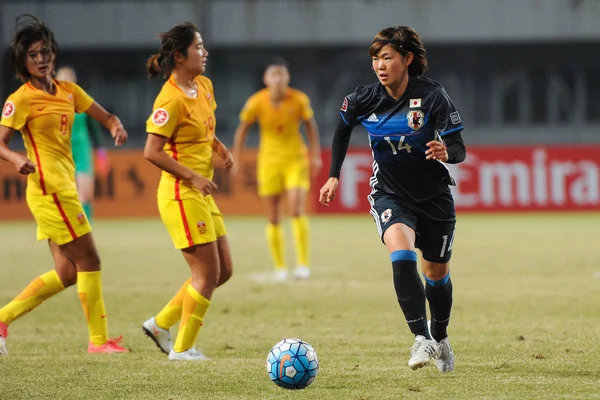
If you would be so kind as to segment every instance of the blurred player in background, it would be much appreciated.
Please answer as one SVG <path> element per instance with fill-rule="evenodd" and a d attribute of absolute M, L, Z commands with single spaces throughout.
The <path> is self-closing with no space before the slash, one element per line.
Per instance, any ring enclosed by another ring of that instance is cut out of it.
<path fill-rule="evenodd" d="M 212 182 L 213 175 L 212 152 L 218 153 L 226 168 L 233 166 L 233 156 L 215 136 L 215 110 L 217 106 L 211 80 L 201 75 L 205 72 L 208 53 L 198 29 L 194 24 L 187 22 L 178 25 L 159 35 L 161 42 L 159 53 L 150 57 L 147 64 L 150 77 L 162 76 L 167 79 L 155 101 L 152 114 L 147 121 L 148 136 L 144 152 L 145 158 L 161 169 L 162 173 L 157 195 L 159 212 L 176 248 L 180 249 L 190 268 L 192 277 L 186 281 L 172 300 L 156 315 L 143 323 L 143 330 L 171 360 L 206 360 L 207 356 L 193 348 L 215 289 L 227 281 L 232 275 L 232 261 L 223 218 L 212 196 L 218 187 Z M 172 345 L 169 328 L 181 319 L 176 340 Z"/>
<path fill-rule="evenodd" d="M 258 192 L 266 204 L 269 222 L 266 229 L 267 240 L 275 268 L 274 281 L 285 281 L 288 276 L 284 252 L 285 245 L 283 229 L 281 225 L 281 205 L 284 191 L 288 198 L 297 259 L 297 264 L 293 274 L 296 279 L 308 279 L 311 272 L 309 267 L 310 239 L 309 223 L 305 211 L 306 196 L 309 189 L 311 175 L 316 175 L 321 167 L 321 155 L 318 130 L 308 96 L 304 93 L 289 86 L 290 76 L 286 63 L 282 60 L 277 60 L 266 68 L 264 75 L 265 88 L 252 95 L 247 101 L 240 115 L 240 123 L 236 130 L 233 150 L 234 158 L 239 163 L 249 129 L 257 121 L 260 129 L 260 140 L 257 165 Z M 309 144 L 308 152 L 300 131 L 300 123 L 304 124 Z"/>
<path fill-rule="evenodd" d="M 77 113 L 73 123 L 71 137 L 73 158 L 75 165 L 75 174 L 79 197 L 88 219 L 91 223 L 93 214 L 92 203 L 94 199 L 95 175 L 95 170 L 99 173 L 101 177 L 105 177 L 109 174 L 110 167 L 106 150 L 103 144 L 102 132 L 102 128 L 98 122 L 91 118 L 85 113 Z M 66 81 L 77 83 L 77 77 L 74 70 L 70 67 L 60 67 L 57 72 L 56 79 Z"/>
<path fill-rule="evenodd" d="M 320 202 L 327 205 L 335 198 L 341 169 L 354 126 L 362 124 L 368 132 L 374 159 L 370 196 L 371 212 L 382 240 L 389 251 L 392 263 L 394 284 L 398 301 L 415 339 L 408 365 L 414 369 L 426 366 L 432 358 L 441 372 L 453 371 L 454 355 L 448 340 L 447 331 L 452 304 L 452 283 L 449 272 L 456 218 L 453 198 L 448 185 L 456 184 L 444 163 L 460 163 L 465 159 L 466 151 L 460 131 L 464 130 L 460 117 L 448 95 L 440 84 L 423 76 L 427 69 L 426 51 L 419 36 L 411 27 L 399 26 L 384 29 L 376 35 L 369 50 L 373 69 L 379 79 L 378 83 L 359 87 L 343 101 L 338 125 L 333 139 L 330 178 L 320 191 Z M 422 255 L 422 268 L 425 280 L 425 289 L 418 273 L 416 248 L 420 248 Z M 426 311 L 426 298 L 430 305 L 431 325 L 428 329 Z"/>
<path fill-rule="evenodd" d="M 117 146 L 127 141 L 127 134 L 118 118 L 105 110 L 75 83 L 53 79 L 56 59 L 59 49 L 51 30 L 33 16 L 22 16 L 17 21 L 17 32 L 11 43 L 10 52 L 15 73 L 24 83 L 17 91 L 10 95 L 4 105 L 0 122 L 0 158 L 12 163 L 19 173 L 28 175 L 26 198 L 28 206 L 38 225 L 37 240 L 48 240 L 56 268 L 36 278 L 16 297 L 0 310 L 0 355 L 7 355 L 6 342 L 8 325 L 49 298 L 76 283 L 80 301 L 87 321 L 90 339 L 88 347 L 88 353 L 104 353 L 127 352 L 119 343 L 121 338 L 109 340 L 100 269 L 100 261 L 91 232 L 91 228 L 78 197 L 75 179 L 75 171 L 71 146 L 71 130 L 75 113 L 86 113 L 110 130 Z M 7 145 L 15 131 L 21 131 L 27 152 L 26 156 L 10 150 Z"/>

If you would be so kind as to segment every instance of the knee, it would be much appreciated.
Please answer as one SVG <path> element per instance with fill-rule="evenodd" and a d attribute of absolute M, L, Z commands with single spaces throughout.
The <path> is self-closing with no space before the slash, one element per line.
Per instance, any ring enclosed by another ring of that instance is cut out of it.
<path fill-rule="evenodd" d="M 67 265 L 63 266 L 57 266 L 56 269 L 58 275 L 64 287 L 67 288 L 76 284 L 77 282 L 77 270 L 71 265 Z"/>
<path fill-rule="evenodd" d="M 79 263 L 78 268 L 81 270 L 91 272 L 95 271 L 99 271 L 101 268 L 101 262 L 100 258 L 98 254 L 94 252 L 89 254 Z"/>
<path fill-rule="evenodd" d="M 280 223 L 280 218 L 278 214 L 270 214 L 268 218 L 270 224 L 273 225 L 279 225 Z"/>
<path fill-rule="evenodd" d="M 303 216 L 304 214 L 302 209 L 298 208 L 296 209 L 292 209 L 291 214 L 290 212 L 290 217 L 293 218 L 298 218 Z"/>
<path fill-rule="evenodd" d="M 423 266 L 423 273 L 426 278 L 431 281 L 440 281 L 446 279 L 449 273 L 449 263 L 438 263 L 426 262 Z"/>
<path fill-rule="evenodd" d="M 233 274 L 233 270 L 232 266 L 228 266 L 221 269 L 219 277 L 219 281 L 218 286 L 220 286 L 227 282 L 229 280 L 230 280 Z"/>

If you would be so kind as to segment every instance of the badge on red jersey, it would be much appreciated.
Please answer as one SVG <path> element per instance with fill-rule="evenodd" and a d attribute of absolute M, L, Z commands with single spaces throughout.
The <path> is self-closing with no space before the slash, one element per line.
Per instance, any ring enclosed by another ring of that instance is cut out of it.
<path fill-rule="evenodd" d="M 343 103 L 341 107 L 341 111 L 346 112 L 348 107 L 348 102 L 347 98 L 344 98 L 344 99 Z"/>
<path fill-rule="evenodd" d="M 11 101 L 7 101 L 4 106 L 2 114 L 2 116 L 7 118 L 12 116 L 14 114 L 15 110 L 14 102 L 13 104 Z"/>
<path fill-rule="evenodd" d="M 155 110 L 152 116 L 153 123 L 159 127 L 164 125 L 168 122 L 169 118 L 169 114 L 168 113 L 165 109 L 161 108 Z"/>

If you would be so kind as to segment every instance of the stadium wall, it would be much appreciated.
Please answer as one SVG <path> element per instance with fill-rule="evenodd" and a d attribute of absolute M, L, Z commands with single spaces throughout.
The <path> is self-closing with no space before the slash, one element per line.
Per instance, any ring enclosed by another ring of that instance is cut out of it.
<path fill-rule="evenodd" d="M 458 212 L 549 211 L 600 211 L 600 146 L 474 146 L 469 148 L 467 160 L 463 163 L 449 166 L 458 184 L 453 189 Z M 110 154 L 113 169 L 105 179 L 97 179 L 95 211 L 97 217 L 123 218 L 128 217 L 158 217 L 155 193 L 160 176 L 159 171 L 142 157 L 141 151 L 131 151 L 115 151 Z M 309 212 L 313 214 L 328 214 L 367 213 L 370 207 L 366 197 L 370 191 L 367 180 L 371 174 L 372 157 L 369 148 L 351 148 L 344 164 L 337 201 L 328 208 L 318 204 L 318 190 L 326 180 L 328 172 L 326 166 L 313 182 L 313 191 L 309 198 Z M 225 215 L 262 215 L 263 206 L 256 193 L 256 153 L 248 152 L 242 162 L 240 179 L 232 183 L 228 171 L 218 166 L 215 171 L 215 181 L 219 188 L 215 196 L 217 203 Z M 31 218 L 25 202 L 25 177 L 16 173 L 9 163 L 0 163 L 0 220 Z M 325 166 L 330 162 L 330 151 L 323 153 Z"/>

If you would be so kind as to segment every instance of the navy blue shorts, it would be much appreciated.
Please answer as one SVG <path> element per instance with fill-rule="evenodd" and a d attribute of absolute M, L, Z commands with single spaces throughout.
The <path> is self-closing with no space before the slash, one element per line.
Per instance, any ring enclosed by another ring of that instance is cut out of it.
<path fill-rule="evenodd" d="M 420 249 L 425 260 L 438 263 L 447 263 L 451 258 L 456 220 L 454 202 L 449 189 L 432 199 L 417 203 L 377 191 L 369 196 L 371 207 L 370 212 L 374 219 L 382 241 L 385 231 L 394 224 L 401 223 L 413 229 L 416 233 L 415 247 Z"/>

